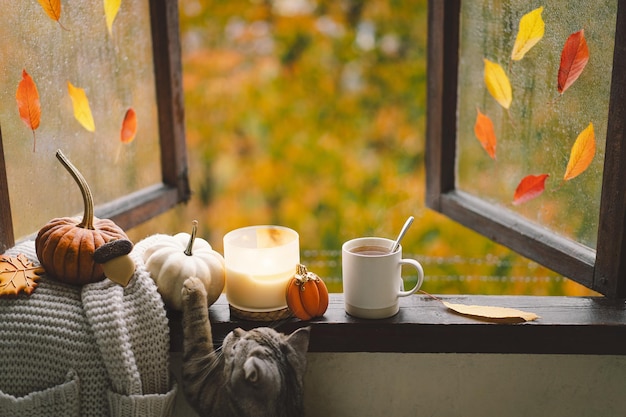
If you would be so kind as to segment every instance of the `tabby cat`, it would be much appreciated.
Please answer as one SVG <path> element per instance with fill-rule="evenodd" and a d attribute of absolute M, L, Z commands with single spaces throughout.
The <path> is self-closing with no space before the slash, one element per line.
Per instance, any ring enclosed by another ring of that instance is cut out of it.
<path fill-rule="evenodd" d="M 214 350 L 205 288 L 201 281 L 195 278 L 188 278 L 182 288 L 184 347 L 182 381 L 183 389 L 188 401 L 201 416 L 222 417 L 301 417 L 303 413 L 303 378 L 306 367 L 306 355 L 309 341 L 310 327 L 301 328 L 288 336 L 282 334 L 269 327 L 256 328 L 247 332 L 238 328 L 228 334 L 224 340 L 221 349 Z"/>

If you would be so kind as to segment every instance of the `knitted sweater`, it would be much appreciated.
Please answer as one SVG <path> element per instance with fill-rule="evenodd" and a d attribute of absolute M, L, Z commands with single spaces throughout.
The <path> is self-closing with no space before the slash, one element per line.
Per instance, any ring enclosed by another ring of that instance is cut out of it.
<path fill-rule="evenodd" d="M 144 248 L 137 245 L 130 255 L 136 263 L 135 275 L 125 288 L 106 280 L 80 287 L 60 283 L 43 276 L 31 296 L 21 295 L 14 299 L 0 298 L 0 416 L 98 416 L 169 416 L 173 408 L 176 386 L 169 376 L 169 329 L 163 302 L 141 259 Z M 38 266 L 33 241 L 19 244 L 5 253 L 13 257 L 22 252 Z"/>

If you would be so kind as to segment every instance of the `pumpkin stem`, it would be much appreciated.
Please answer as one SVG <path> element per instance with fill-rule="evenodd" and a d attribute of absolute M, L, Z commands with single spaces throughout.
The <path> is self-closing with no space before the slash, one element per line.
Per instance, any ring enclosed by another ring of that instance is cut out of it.
<path fill-rule="evenodd" d="M 87 182 L 80 172 L 78 170 L 67 158 L 60 150 L 57 150 L 56 155 L 57 158 L 70 174 L 78 185 L 83 198 L 84 208 L 83 220 L 76 226 L 87 229 L 94 230 L 93 221 L 94 223 L 94 204 L 92 194 Z"/>
<path fill-rule="evenodd" d="M 308 272 L 306 266 L 302 264 L 297 264 L 296 269 L 296 276 L 301 278 L 301 280 L 305 280 L 305 279 L 307 276 Z"/>
<path fill-rule="evenodd" d="M 195 239 L 197 233 L 198 221 L 193 219 L 192 224 L 192 230 L 189 241 L 186 248 L 184 252 L 186 256 L 192 256 L 192 249 Z"/>
<path fill-rule="evenodd" d="M 304 285 L 301 285 L 307 282 L 311 279 L 311 273 L 309 273 L 305 265 L 299 263 L 296 267 L 296 272 L 295 277 L 301 287 L 301 290 L 304 290 Z"/>

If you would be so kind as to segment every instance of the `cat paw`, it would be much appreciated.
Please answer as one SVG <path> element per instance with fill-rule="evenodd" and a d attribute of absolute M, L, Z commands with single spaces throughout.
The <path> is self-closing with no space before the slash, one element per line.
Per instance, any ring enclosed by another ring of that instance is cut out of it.
<path fill-rule="evenodd" d="M 207 298 L 207 292 L 204 283 L 200 279 L 196 277 L 190 277 L 185 280 L 181 292 L 182 298 L 184 302 L 201 297 Z"/>

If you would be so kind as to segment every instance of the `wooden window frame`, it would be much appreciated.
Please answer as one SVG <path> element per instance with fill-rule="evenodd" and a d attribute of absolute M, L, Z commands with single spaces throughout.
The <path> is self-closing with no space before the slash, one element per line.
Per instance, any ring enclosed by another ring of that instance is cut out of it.
<path fill-rule="evenodd" d="M 181 55 L 179 35 L 178 2 L 167 0 L 149 0 L 153 59 L 161 156 L 160 163 L 162 175 L 162 182 L 139 190 L 96 207 L 96 216 L 103 218 L 110 218 L 124 229 L 128 229 L 164 212 L 178 203 L 187 201 L 190 196 L 185 138 Z M 15 241 L 8 188 L 7 174 L 2 141 L 2 134 L 0 130 L 0 254 L 13 245 Z"/>
<path fill-rule="evenodd" d="M 596 250 L 557 235 L 504 208 L 498 207 L 456 188 L 457 99 L 461 0 L 429 0 L 427 123 L 426 166 L 426 205 L 431 208 L 505 246 L 585 286 L 610 298 L 626 298 L 626 123 L 626 4 L 618 2 L 608 118 L 605 156 L 600 207 L 597 246 Z"/>
<path fill-rule="evenodd" d="M 344 294 L 330 293 L 328 309 L 323 316 L 306 322 L 294 318 L 270 323 L 278 331 L 289 333 L 300 327 L 311 326 L 311 339 L 308 352 L 462 353 L 535 354 L 626 355 L 626 304 L 602 297 L 440 295 L 438 300 L 422 294 L 400 298 L 400 312 L 391 318 L 374 320 L 354 318 L 345 312 Z M 538 320 L 519 324 L 508 324 L 455 314 L 446 308 L 440 301 L 470 305 L 495 305 L 529 311 L 541 316 Z M 246 330 L 267 325 L 267 323 L 242 320 L 231 316 L 226 296 L 222 295 L 208 310 L 216 348 L 227 334 L 238 327 Z M 183 352 L 182 311 L 168 310 L 171 352 Z"/>

